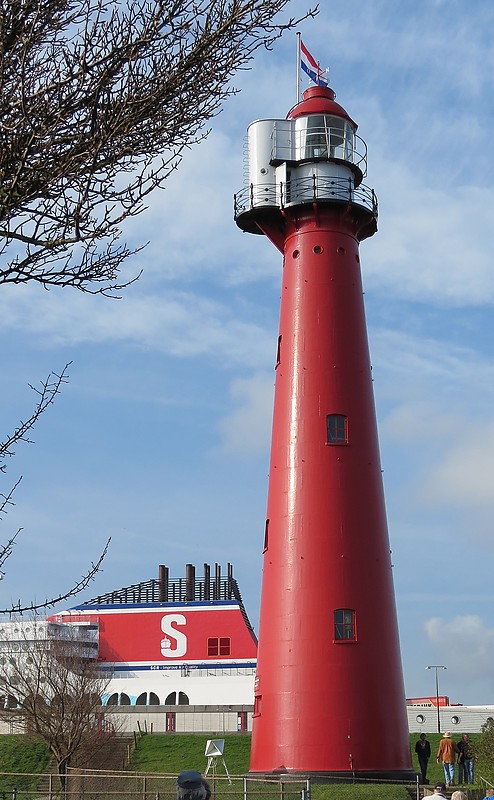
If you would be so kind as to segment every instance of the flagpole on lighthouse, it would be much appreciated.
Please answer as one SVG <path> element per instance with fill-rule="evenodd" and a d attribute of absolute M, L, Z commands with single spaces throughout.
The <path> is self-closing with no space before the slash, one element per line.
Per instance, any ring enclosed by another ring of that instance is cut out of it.
<path fill-rule="evenodd" d="M 299 104 L 300 100 L 300 74 L 301 52 L 301 33 L 297 32 L 296 36 L 297 40 L 296 53 L 296 103 Z"/>

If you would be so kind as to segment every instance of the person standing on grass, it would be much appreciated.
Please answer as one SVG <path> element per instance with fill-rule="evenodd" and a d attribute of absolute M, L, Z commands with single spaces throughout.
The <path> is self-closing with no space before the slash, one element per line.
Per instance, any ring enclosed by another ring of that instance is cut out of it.
<path fill-rule="evenodd" d="M 458 745 L 459 752 L 458 759 L 458 784 L 474 784 L 474 757 L 473 746 L 469 739 L 469 735 L 464 733 Z"/>
<path fill-rule="evenodd" d="M 454 783 L 455 762 L 459 751 L 458 746 L 455 741 L 452 740 L 450 732 L 445 732 L 439 744 L 436 761 L 437 763 L 442 762 L 445 778 L 446 787 Z"/>
<path fill-rule="evenodd" d="M 426 733 L 421 733 L 419 739 L 416 743 L 415 747 L 415 751 L 417 755 L 422 779 L 422 784 L 427 784 L 427 767 L 431 752 L 430 744 L 426 737 Z"/>

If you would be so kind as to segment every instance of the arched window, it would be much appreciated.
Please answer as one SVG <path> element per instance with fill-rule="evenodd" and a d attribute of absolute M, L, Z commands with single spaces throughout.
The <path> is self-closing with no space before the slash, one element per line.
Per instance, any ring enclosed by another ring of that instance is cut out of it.
<path fill-rule="evenodd" d="M 113 693 L 108 699 L 107 701 L 107 705 L 118 705 L 118 695 L 117 693 Z"/>
<path fill-rule="evenodd" d="M 130 706 L 131 702 L 129 696 L 125 693 L 122 692 L 120 695 L 120 700 L 119 705 L 124 706 Z"/>
<path fill-rule="evenodd" d="M 138 697 L 136 701 L 136 706 L 143 706 L 147 705 L 147 693 L 143 691 Z"/>
<path fill-rule="evenodd" d="M 189 705 L 189 699 L 187 695 L 183 692 L 179 690 L 178 704 L 181 705 Z"/>
<path fill-rule="evenodd" d="M 176 692 L 172 692 L 166 697 L 165 701 L 165 705 L 176 705 Z"/>
<path fill-rule="evenodd" d="M 154 692 L 150 692 L 149 695 L 149 705 L 160 705 L 159 697 Z"/>

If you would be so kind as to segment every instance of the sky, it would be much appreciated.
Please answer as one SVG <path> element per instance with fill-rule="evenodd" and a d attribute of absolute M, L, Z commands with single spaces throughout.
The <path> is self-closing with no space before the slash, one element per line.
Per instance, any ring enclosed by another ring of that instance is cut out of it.
<path fill-rule="evenodd" d="M 144 272 L 117 302 L 68 289 L 47 291 L 34 285 L 1 287 L 0 298 L 1 396 L 2 438 L 31 413 L 35 396 L 30 388 L 71 361 L 69 383 L 32 432 L 33 444 L 20 445 L 1 482 L 4 494 L 21 475 L 14 505 L 2 520 L 2 541 L 23 527 L 0 586 L 1 602 L 42 600 L 69 588 L 98 557 L 108 537 L 112 540 L 102 570 L 78 601 L 157 576 L 159 564 L 166 564 L 175 578 L 184 575 L 185 563 L 232 565 L 254 627 L 258 618 L 282 256 L 264 237 L 241 233 L 233 221 L 233 194 L 243 187 L 243 145 L 248 124 L 258 118 L 284 118 L 296 100 L 295 61 L 296 33 L 287 35 L 269 51 L 259 51 L 250 68 L 231 79 L 240 92 L 227 101 L 207 140 L 189 151 L 164 190 L 152 195 L 147 212 L 126 225 L 126 242 L 149 245 L 126 266 L 130 274 Z M 442 665 L 439 692 L 463 704 L 494 704 L 494 266 L 489 231 L 494 227 L 494 191 L 491 174 L 494 115 L 494 5 L 488 0 L 347 0 L 344 4 L 323 0 L 318 18 L 300 24 L 304 44 L 330 71 L 330 84 L 368 145 L 368 184 L 379 198 L 379 231 L 360 248 L 406 693 L 409 697 L 435 694 L 434 675 L 427 665 Z M 294 16 L 308 9 L 306 0 L 292 0 L 287 13 Z"/>

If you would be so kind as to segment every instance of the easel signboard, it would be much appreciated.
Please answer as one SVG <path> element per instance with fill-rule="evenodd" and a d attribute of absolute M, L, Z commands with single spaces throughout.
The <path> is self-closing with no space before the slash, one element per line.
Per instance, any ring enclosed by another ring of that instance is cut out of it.
<path fill-rule="evenodd" d="M 225 741 L 224 739 L 215 739 L 211 740 L 207 740 L 205 751 L 205 755 L 208 760 L 205 772 L 205 777 L 208 776 L 210 770 L 214 778 L 216 775 L 216 770 L 218 759 L 220 759 L 224 767 L 226 775 L 230 784 L 232 784 L 228 770 L 223 756 Z"/>

